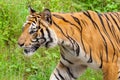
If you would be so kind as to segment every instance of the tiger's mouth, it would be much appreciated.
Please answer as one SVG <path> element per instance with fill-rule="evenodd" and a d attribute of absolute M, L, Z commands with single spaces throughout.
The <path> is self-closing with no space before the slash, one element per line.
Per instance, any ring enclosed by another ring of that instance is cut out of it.
<path fill-rule="evenodd" d="M 24 48 L 24 53 L 26 56 L 30 56 L 33 55 L 36 50 L 41 46 L 39 45 L 35 45 L 35 46 Z"/>

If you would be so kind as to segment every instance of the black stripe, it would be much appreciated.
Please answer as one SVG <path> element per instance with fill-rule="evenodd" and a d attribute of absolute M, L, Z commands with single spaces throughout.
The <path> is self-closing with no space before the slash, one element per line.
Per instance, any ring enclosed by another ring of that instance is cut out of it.
<path fill-rule="evenodd" d="M 69 67 L 67 67 L 68 74 L 72 77 L 72 78 L 77 79 L 73 74 L 75 74 L 71 72 Z"/>
<path fill-rule="evenodd" d="M 110 24 L 111 22 L 107 15 L 105 14 L 104 14 L 107 19 L 106 20 L 109 28 L 112 35 L 114 35 L 113 30 L 111 28 Z M 110 23 L 108 22 L 109 20 L 110 22 Z M 113 28 L 113 25 L 112 26 Z"/>
<path fill-rule="evenodd" d="M 80 38 L 83 48 L 83 49 L 86 53 L 86 50 L 84 44 L 82 37 L 82 31 L 83 29 L 81 23 L 83 21 L 82 19 L 81 22 L 79 20 L 79 24 L 81 28 L 80 34 Z M 80 49 L 80 48 L 79 47 L 79 49 Z M 79 52 L 80 52 L 80 51 L 79 50 Z"/>
<path fill-rule="evenodd" d="M 113 12 L 112 14 L 117 18 L 120 23 L 120 17 L 119 17 L 117 12 Z"/>
<path fill-rule="evenodd" d="M 76 52 L 77 56 L 79 56 L 80 50 L 80 48 L 78 44 L 72 37 L 68 36 L 74 43 L 73 42 L 73 46 L 76 46 L 77 50 L 76 48 Z"/>
<path fill-rule="evenodd" d="M 120 13 L 119 15 L 116 11 L 117 18 L 119 19 L 119 23 L 120 21 Z"/>
<path fill-rule="evenodd" d="M 60 59 L 60 65 L 61 63 L 64 67 L 65 66 L 61 60 Z"/>
<path fill-rule="evenodd" d="M 47 26 L 45 26 L 41 21 L 40 23 L 42 26 L 47 28 Z"/>
<path fill-rule="evenodd" d="M 60 80 L 55 73 L 54 74 L 57 80 Z"/>
<path fill-rule="evenodd" d="M 81 21 L 79 19 L 79 24 L 81 28 L 81 31 L 79 32 L 82 32 L 82 28 Z M 81 17 L 81 16 L 80 15 L 80 17 Z"/>
<path fill-rule="evenodd" d="M 108 63 L 108 50 L 107 43 L 102 33 L 100 31 L 100 33 L 102 37 L 105 48 L 106 55 L 107 61 Z"/>
<path fill-rule="evenodd" d="M 69 49 L 69 46 L 68 48 L 63 45 L 61 45 L 61 46 L 66 52 L 71 53 Z M 62 49 L 60 50 L 63 51 Z M 63 44 L 63 42 L 61 43 Z M 72 48 L 71 50 L 73 50 Z M 65 52 L 61 52 L 63 53 Z"/>
<path fill-rule="evenodd" d="M 101 14 L 98 13 L 98 16 L 102 25 L 104 29 L 103 30 L 107 37 L 108 36 L 109 36 L 107 32 L 103 21 L 101 17 Z M 106 57 L 108 63 L 108 52 L 107 43 L 104 37 L 103 38 L 105 42 L 106 52 Z"/>
<path fill-rule="evenodd" d="M 104 29 L 102 30 L 104 31 L 106 35 L 108 35 L 107 31 L 102 18 L 101 16 L 103 15 L 98 13 L 98 16 L 102 25 Z"/>
<path fill-rule="evenodd" d="M 78 18 L 72 15 L 71 16 L 74 20 L 76 22 L 80 25 L 80 22 Z"/>
<path fill-rule="evenodd" d="M 83 12 L 89 19 L 90 17 L 90 19 L 93 23 L 94 27 L 97 28 L 103 40 L 103 41 L 105 48 L 106 54 L 109 54 L 108 53 L 107 43 L 105 39 L 105 38 L 101 32 L 98 25 L 97 26 L 97 22 L 96 24 L 95 22 L 92 18 L 88 11 L 85 12 L 87 13 Z M 106 55 L 106 56 L 107 56 L 108 55 Z"/>
<path fill-rule="evenodd" d="M 84 42 L 82 38 L 83 36 L 82 35 L 82 31 L 83 29 L 81 24 L 80 23 L 81 29 L 80 35 L 81 39 L 80 37 L 81 41 L 81 43 L 83 47 L 84 52 L 87 53 L 85 47 Z M 84 21 L 85 22 L 86 21 L 81 20 L 82 24 L 85 25 Z M 91 20 L 90 19 L 90 21 L 91 21 Z M 86 54 L 85 55 L 86 57 Z"/>
<path fill-rule="evenodd" d="M 73 62 L 72 62 L 65 58 L 66 57 L 62 54 L 61 53 L 61 57 L 66 61 L 71 64 L 73 64 Z"/>
<path fill-rule="evenodd" d="M 81 41 L 81 42 L 84 52 L 87 53 L 85 47 L 84 42 L 82 38 L 83 37 L 82 32 L 81 30 L 80 36 L 81 38 L 80 37 Z M 85 55 L 86 55 L 86 54 L 85 53 Z"/>
<path fill-rule="evenodd" d="M 84 15 L 88 17 L 94 26 L 95 30 L 96 28 L 96 23 L 95 22 L 90 15 L 88 11 L 82 13 L 84 14 Z"/>
<path fill-rule="evenodd" d="M 53 16 L 55 16 L 57 18 L 61 19 L 66 22 L 76 27 L 77 27 L 77 29 L 81 32 L 80 28 L 74 24 L 67 20 L 63 17 L 59 15 L 53 14 Z M 72 44 L 73 47 L 73 44 L 71 40 L 66 36 Z M 54 22 L 53 21 L 53 23 L 54 23 Z M 62 31 L 62 33 L 63 33 L 63 32 Z"/>
<path fill-rule="evenodd" d="M 70 35 L 65 35 L 65 34 L 61 28 L 53 21 L 53 23 L 56 27 L 60 29 L 60 30 L 67 39 L 69 40 L 73 47 L 74 49 L 74 45 L 69 36 Z M 79 54 L 79 49 L 77 49 L 77 57 Z"/>
<path fill-rule="evenodd" d="M 37 22 L 37 18 L 41 18 L 39 17 L 34 17 L 36 22 Z"/>
<path fill-rule="evenodd" d="M 86 62 L 88 63 L 92 63 L 93 59 L 92 61 L 92 56 L 91 47 L 90 49 L 90 57 L 88 61 Z"/>
<path fill-rule="evenodd" d="M 43 29 L 40 29 L 40 31 L 42 35 L 42 37 L 44 37 L 44 33 Z"/>
<path fill-rule="evenodd" d="M 109 27 L 111 34 L 112 32 L 113 37 L 115 37 L 117 41 L 117 37 L 114 32 L 115 32 L 113 25 L 112 25 L 112 29 L 111 29 L 109 24 L 108 21 L 108 19 L 111 23 L 112 24 L 112 23 L 106 14 L 104 14 L 107 19 L 106 22 L 107 20 L 108 26 Z M 112 45 L 114 51 L 112 61 L 114 61 L 114 58 L 116 53 L 115 52 L 115 47 L 112 41 L 111 40 L 111 39 L 109 35 L 108 37 Z M 117 17 L 117 16 L 116 15 L 116 17 Z M 112 18 L 111 17 L 111 19 L 112 19 Z M 118 40 L 119 40 L 119 39 L 118 38 Z"/>
<path fill-rule="evenodd" d="M 72 78 L 77 79 L 70 70 L 70 68 L 66 66 L 62 63 L 62 61 L 59 62 L 63 65 L 63 66 L 67 68 L 68 73 Z"/>
<path fill-rule="evenodd" d="M 112 62 L 114 59 L 114 57 L 116 53 L 115 52 L 115 47 L 112 41 L 111 42 L 111 38 L 110 41 L 112 45 L 114 52 Z"/>
<path fill-rule="evenodd" d="M 61 32 L 67 39 L 71 42 L 72 46 L 74 45 L 67 35 L 65 35 L 65 34 L 61 28 L 60 29 L 59 25 L 57 25 L 53 20 L 53 23 Z"/>
<path fill-rule="evenodd" d="M 120 32 L 120 27 L 116 20 L 113 16 L 115 15 L 111 14 L 110 15 L 113 20 L 113 21 L 116 25 L 116 26 Z M 116 40 L 119 45 L 120 40 L 119 42 L 119 38 L 117 34 L 116 36 Z M 115 32 L 114 31 L 114 33 L 115 33 Z"/>
<path fill-rule="evenodd" d="M 103 64 L 103 57 L 100 51 L 100 57 L 101 63 L 99 68 L 102 68 Z"/>
<path fill-rule="evenodd" d="M 48 28 L 46 28 L 46 30 L 48 34 L 48 36 L 50 40 L 47 42 L 46 42 L 45 46 L 48 47 L 48 44 L 52 42 L 53 42 L 53 40 L 51 36 L 51 34 Z"/>
<path fill-rule="evenodd" d="M 38 29 L 41 29 L 40 25 L 39 25 L 35 27 Z"/>
<path fill-rule="evenodd" d="M 43 29 L 40 29 L 40 31 L 42 35 L 42 37 L 36 39 L 40 40 L 38 39 L 44 39 L 44 40 L 41 44 L 45 43 L 46 42 L 46 38 L 44 37 L 44 33 Z M 41 36 L 41 35 L 40 34 L 40 36 Z"/>
<path fill-rule="evenodd" d="M 115 13 L 118 17 L 119 19 L 120 17 L 120 12 L 115 12 Z"/>
<path fill-rule="evenodd" d="M 79 31 L 81 31 L 80 28 L 71 22 L 67 20 L 63 17 L 59 15 L 55 14 L 52 15 L 59 19 L 61 19 L 66 22 L 70 24 L 71 25 L 75 26 Z"/>
<path fill-rule="evenodd" d="M 32 20 L 27 20 L 31 22 L 32 22 L 36 24 L 36 22 Z"/>
<path fill-rule="evenodd" d="M 67 37 L 70 42 L 71 42 L 72 46 L 73 50 L 74 49 L 74 45 L 73 41 L 67 33 Z"/>
<path fill-rule="evenodd" d="M 113 54 L 112 62 L 114 59 L 114 57 L 116 53 L 115 52 L 115 47 L 113 43 L 110 38 L 110 36 L 108 36 L 109 39 L 112 45 L 114 53 Z M 109 22 L 108 21 L 109 19 L 106 14 L 104 14 L 107 19 L 106 20 L 111 33 L 112 33 Z"/>
<path fill-rule="evenodd" d="M 28 33 L 32 34 L 38 31 L 29 30 L 31 31 Z"/>
<path fill-rule="evenodd" d="M 98 28 L 99 30 L 98 26 L 92 18 L 89 12 L 87 11 L 82 13 L 87 17 L 88 17 L 88 20 L 89 18 L 92 23 L 95 29 L 97 29 Z M 82 39 L 82 31 L 81 34 L 81 42 L 83 46 L 83 48 L 85 52 L 86 53 L 85 44 L 84 46 L 84 41 Z M 83 24 L 85 25 L 84 22 Z M 86 56 L 86 54 L 84 55 Z M 99 31 L 100 33 L 100 30 Z"/>
<path fill-rule="evenodd" d="M 120 76 L 117 78 L 120 79 Z M 119 70 L 118 75 L 120 72 Z"/>
<path fill-rule="evenodd" d="M 78 44 L 77 45 L 76 53 L 78 57 L 79 56 L 80 50 L 80 48 Z"/>
<path fill-rule="evenodd" d="M 110 22 L 112 26 L 111 25 L 111 29 L 109 26 L 109 28 L 113 36 L 113 38 L 114 36 L 117 41 L 117 36 L 115 34 L 115 30 L 113 24 L 109 18 L 106 14 L 104 14 L 106 17 Z"/>
<path fill-rule="evenodd" d="M 82 33 L 82 26 L 78 18 L 72 15 L 71 15 L 74 20 L 78 23 L 81 28 L 80 33 L 81 31 L 81 35 Z M 74 41 L 77 45 L 78 48 L 76 50 L 77 56 L 79 56 L 80 48 L 78 44 Z M 86 52 L 83 41 L 82 40 L 82 36 L 81 37 L 81 41 L 83 45 L 84 49 L 85 53 Z"/>
<path fill-rule="evenodd" d="M 85 26 L 86 26 L 85 23 L 88 24 L 83 20 L 81 20 L 82 24 Z"/>
<path fill-rule="evenodd" d="M 116 20 L 112 15 L 111 13 L 110 15 L 116 25 L 118 29 L 119 31 L 120 29 L 120 28 Z"/>
<path fill-rule="evenodd" d="M 53 24 L 60 30 L 62 34 L 66 37 L 66 36 L 62 29 L 53 21 Z"/>
<path fill-rule="evenodd" d="M 61 80 L 65 80 L 63 76 L 61 75 L 59 70 L 56 68 L 57 71 L 59 76 L 60 76 Z M 63 72 L 63 74 L 64 74 L 64 73 Z"/>
<path fill-rule="evenodd" d="M 51 36 L 50 30 L 47 28 L 46 29 L 46 30 L 48 34 L 49 39 L 50 37 L 50 41 L 54 41 L 53 40 Z"/>
<path fill-rule="evenodd" d="M 72 42 L 74 42 L 71 37 L 67 34 L 67 36 L 72 45 L 72 46 L 74 50 L 74 45 L 76 45 Z"/>

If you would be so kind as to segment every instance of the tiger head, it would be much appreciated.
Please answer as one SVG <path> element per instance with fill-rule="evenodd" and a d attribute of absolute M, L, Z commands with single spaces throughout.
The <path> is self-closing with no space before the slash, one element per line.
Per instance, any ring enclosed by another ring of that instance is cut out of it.
<path fill-rule="evenodd" d="M 57 45 L 57 37 L 55 33 L 51 28 L 50 26 L 52 25 L 52 20 L 51 13 L 49 9 L 44 9 L 44 11 L 39 13 L 35 11 L 35 10 L 30 7 L 29 10 L 30 14 L 27 17 L 27 19 L 23 26 L 22 34 L 20 36 L 18 41 L 18 45 L 24 49 L 25 56 L 26 55 L 31 55 L 40 47 L 44 46 L 48 48 L 48 47 L 52 47 L 56 45 Z"/>

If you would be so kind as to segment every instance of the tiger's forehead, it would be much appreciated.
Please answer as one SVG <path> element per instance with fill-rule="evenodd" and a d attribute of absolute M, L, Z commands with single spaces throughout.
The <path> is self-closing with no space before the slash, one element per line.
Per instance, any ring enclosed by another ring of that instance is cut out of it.
<path fill-rule="evenodd" d="M 39 20 L 39 25 L 43 25 L 40 27 L 44 27 L 43 28 L 48 26 L 48 24 L 46 24 L 46 23 L 43 19 L 42 21 L 42 16 L 39 12 L 39 14 L 29 15 L 26 17 L 26 21 L 23 25 L 23 28 L 26 28 L 24 27 L 29 28 L 29 27 L 32 23 L 36 24 Z"/>
<path fill-rule="evenodd" d="M 36 23 L 37 21 L 37 17 L 32 15 L 28 15 L 26 18 L 26 22 L 24 23 L 22 28 L 24 29 L 26 26 L 28 28 L 32 23 Z"/>
<path fill-rule="evenodd" d="M 41 13 L 37 13 L 33 15 L 28 15 L 28 17 L 32 18 L 37 17 L 41 17 Z"/>
<path fill-rule="evenodd" d="M 27 20 L 32 20 L 37 21 L 37 18 L 41 18 L 41 15 L 39 14 L 35 14 L 37 15 L 29 15 L 27 16 Z"/>

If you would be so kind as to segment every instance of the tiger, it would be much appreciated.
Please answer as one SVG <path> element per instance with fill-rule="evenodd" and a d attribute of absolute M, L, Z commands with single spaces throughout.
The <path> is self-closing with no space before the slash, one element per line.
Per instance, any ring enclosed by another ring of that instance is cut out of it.
<path fill-rule="evenodd" d="M 58 12 L 51 12 L 50 9 L 46 8 L 42 11 L 38 12 L 31 7 L 29 7 L 29 14 L 22 28 L 22 32 L 18 40 L 18 45 L 24 49 L 24 53 L 26 56 L 30 56 L 34 54 L 35 51 L 42 47 L 50 48 L 52 47 L 59 46 L 60 52 L 60 60 L 57 65 L 53 72 L 52 72 L 50 77 L 49 80 L 77 80 L 85 71 L 88 67 L 95 69 L 101 70 L 103 73 L 103 80 L 120 80 L 120 12 L 98 12 L 90 10 L 86 10 L 86 11 L 64 13 Z"/>

